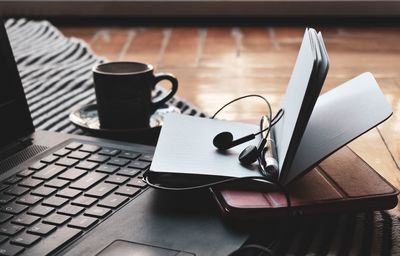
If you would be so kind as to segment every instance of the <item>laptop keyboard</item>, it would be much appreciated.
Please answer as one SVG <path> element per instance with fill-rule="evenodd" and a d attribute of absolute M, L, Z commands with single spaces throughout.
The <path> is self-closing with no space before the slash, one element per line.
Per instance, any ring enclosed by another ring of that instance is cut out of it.
<path fill-rule="evenodd" d="M 149 168 L 152 158 L 152 154 L 124 150 L 116 148 L 104 147 L 93 144 L 85 144 L 75 141 L 44 157 L 39 161 L 5 180 L 0 185 L 0 255 L 17 255 L 37 245 L 45 248 L 43 255 L 54 252 L 90 229 L 110 215 L 146 188 L 146 184 L 141 180 L 143 172 Z"/>

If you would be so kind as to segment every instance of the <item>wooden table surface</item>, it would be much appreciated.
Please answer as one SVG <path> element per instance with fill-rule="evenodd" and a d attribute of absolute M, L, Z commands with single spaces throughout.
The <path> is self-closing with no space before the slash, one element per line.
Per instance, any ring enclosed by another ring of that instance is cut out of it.
<path fill-rule="evenodd" d="M 73 27 L 61 26 L 61 31 L 67 36 L 73 36 L 85 40 L 95 53 L 110 60 L 126 60 L 144 62 L 152 64 L 158 72 L 169 72 L 175 74 L 179 81 L 178 95 L 185 98 L 210 115 L 226 102 L 242 95 L 256 93 L 266 96 L 272 104 L 274 112 L 278 110 L 284 94 L 304 32 L 303 27 L 184 27 Z M 319 27 L 318 30 L 322 31 L 330 59 L 330 69 L 322 92 L 328 90 L 366 71 L 373 73 L 393 109 L 393 116 L 388 120 L 351 143 L 350 147 L 396 187 L 400 189 L 400 27 Z M 265 103 L 256 99 L 240 101 L 229 108 L 220 116 L 226 119 L 258 119 L 265 109 Z M 390 212 L 400 215 L 400 205 Z"/>

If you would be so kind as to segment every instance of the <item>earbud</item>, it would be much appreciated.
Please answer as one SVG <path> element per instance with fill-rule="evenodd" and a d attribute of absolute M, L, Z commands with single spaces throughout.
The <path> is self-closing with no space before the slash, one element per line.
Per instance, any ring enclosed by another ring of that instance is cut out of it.
<path fill-rule="evenodd" d="M 253 134 L 248 135 L 243 137 L 236 140 L 233 140 L 233 135 L 229 132 L 221 132 L 214 137 L 213 141 L 213 145 L 220 150 L 226 150 L 233 147 L 243 143 L 251 140 L 255 138 L 255 135 Z"/>
<path fill-rule="evenodd" d="M 238 158 L 241 164 L 245 165 L 249 165 L 253 163 L 257 160 L 259 154 L 258 151 L 257 147 L 253 145 L 249 145 L 241 152 Z"/>
<path fill-rule="evenodd" d="M 228 149 L 233 140 L 233 135 L 229 132 L 221 132 L 214 137 L 213 141 L 213 145 L 217 148 L 221 150 L 223 150 Z"/>
<path fill-rule="evenodd" d="M 241 164 L 245 165 L 249 165 L 255 162 L 263 149 L 264 149 L 266 143 L 266 139 L 265 138 L 261 140 L 258 146 L 258 149 L 256 146 L 252 145 L 247 146 L 240 154 L 238 158 Z"/>
<path fill-rule="evenodd" d="M 233 135 L 229 132 L 222 132 L 216 135 L 213 140 L 213 145 L 219 150 L 226 150 L 248 141 L 254 139 L 256 135 L 261 134 L 263 138 L 260 142 L 258 147 L 254 146 L 248 146 L 240 153 L 239 158 L 240 163 L 244 165 L 249 165 L 255 162 L 258 158 L 260 159 L 259 163 L 261 167 L 265 161 L 264 161 L 263 157 L 263 153 L 262 153 L 265 148 L 267 138 L 269 134 L 265 131 L 270 131 L 273 126 L 283 117 L 284 111 L 283 109 L 280 109 L 272 119 L 272 109 L 270 104 L 266 98 L 260 95 L 252 95 L 246 95 L 235 99 L 227 103 L 218 110 L 210 119 L 214 119 L 220 111 L 221 111 L 226 107 L 235 102 L 242 99 L 252 97 L 257 97 L 263 99 L 268 106 L 269 117 L 263 116 L 260 121 L 260 131 L 254 134 L 250 134 L 236 140 L 233 140 Z"/>

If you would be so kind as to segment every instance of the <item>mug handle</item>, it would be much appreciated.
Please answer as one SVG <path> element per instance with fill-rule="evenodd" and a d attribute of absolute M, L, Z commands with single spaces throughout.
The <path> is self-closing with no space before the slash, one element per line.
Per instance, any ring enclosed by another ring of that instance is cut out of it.
<path fill-rule="evenodd" d="M 178 81 L 174 75 L 167 73 L 158 73 L 160 74 L 155 74 L 155 85 L 161 81 L 163 80 L 167 80 L 171 82 L 171 90 L 167 96 L 160 100 L 152 103 L 153 112 L 164 105 L 168 100 L 172 98 L 175 93 L 177 92 L 178 86 Z"/>

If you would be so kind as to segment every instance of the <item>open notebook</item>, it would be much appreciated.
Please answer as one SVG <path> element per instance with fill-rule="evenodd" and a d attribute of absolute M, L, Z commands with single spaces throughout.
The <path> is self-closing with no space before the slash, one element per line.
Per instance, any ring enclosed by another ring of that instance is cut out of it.
<path fill-rule="evenodd" d="M 275 136 L 279 167 L 279 183 L 286 185 L 306 173 L 324 159 L 351 141 L 387 119 L 392 113 L 391 108 L 380 89 L 372 74 L 364 73 L 319 96 L 323 84 L 328 71 L 329 61 L 321 34 L 312 29 L 306 29 L 300 49 L 285 95 L 282 105 L 284 112 L 283 118 L 271 129 Z M 213 146 L 212 141 L 215 135 L 224 131 L 230 131 L 235 138 L 260 131 L 258 125 L 252 125 L 241 123 L 172 114 L 166 117 L 157 145 L 152 164 L 149 173 L 155 183 L 173 185 L 202 184 L 209 182 L 225 179 L 229 177 L 261 177 L 257 164 L 247 167 L 240 164 L 237 159 L 241 151 L 250 144 L 257 145 L 257 141 L 251 141 L 221 153 Z"/>

